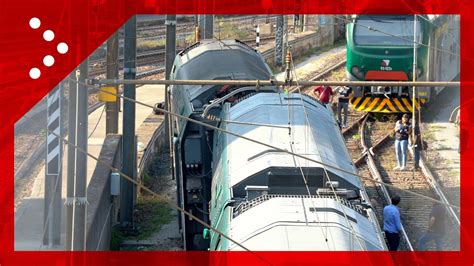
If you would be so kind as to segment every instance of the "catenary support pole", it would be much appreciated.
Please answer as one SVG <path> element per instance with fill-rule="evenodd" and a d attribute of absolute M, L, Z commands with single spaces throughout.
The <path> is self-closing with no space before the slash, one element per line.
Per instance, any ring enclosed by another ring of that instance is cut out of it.
<path fill-rule="evenodd" d="M 175 56 L 176 56 L 176 15 L 167 15 L 165 23 L 166 25 L 166 50 L 165 65 L 165 69 L 166 79 L 169 80 Z M 166 139 L 169 140 L 170 138 L 170 116 L 166 114 L 165 119 L 165 129 Z M 166 86 L 165 93 L 165 108 L 169 110 L 170 104 L 170 100 L 168 90 L 168 86 Z M 169 148 L 170 143 L 165 141 L 165 145 L 169 146 L 165 148 Z"/>
<path fill-rule="evenodd" d="M 136 157 L 135 150 L 135 103 L 130 101 L 124 101 L 123 106 L 123 141 L 122 150 L 123 154 L 122 159 L 122 172 L 136 180 L 136 170 L 134 168 Z M 126 22 L 125 27 L 124 58 L 124 80 L 134 80 L 136 77 L 136 16 L 134 16 Z M 135 193 L 134 187 L 132 183 L 124 179 L 121 179 L 120 208 L 120 223 L 122 227 L 130 229 L 133 228 L 133 212 Z M 135 85 L 131 84 L 124 85 L 124 96 L 135 100 Z"/>
<path fill-rule="evenodd" d="M 413 55 L 412 78 L 413 82 L 416 82 L 416 77 L 417 73 L 416 68 L 417 70 L 417 37 L 416 26 L 417 16 L 415 13 L 414 17 L 413 28 L 414 37 L 413 42 Z M 413 86 L 412 95 L 412 108 L 413 112 L 412 117 L 413 130 L 416 126 L 416 121 L 417 123 L 416 116 L 416 104 L 415 106 L 416 98 L 416 86 Z M 413 141 L 415 141 L 415 130 L 412 131 L 413 137 Z"/>
<path fill-rule="evenodd" d="M 83 153 L 76 151 L 76 169 L 74 201 L 74 209 L 73 214 L 74 218 L 73 237 L 73 245 L 72 250 L 77 251 L 81 251 L 86 249 L 85 236 L 87 200 L 87 155 Z M 79 69 L 79 73 L 77 95 L 77 102 L 76 115 L 77 119 L 76 132 L 76 140 L 77 146 L 83 150 L 87 151 L 88 147 L 87 143 L 88 131 L 88 87 L 84 85 L 88 75 L 88 58 L 81 63 Z"/>
<path fill-rule="evenodd" d="M 288 46 L 289 37 L 288 24 L 288 15 L 284 15 L 286 16 L 283 16 L 283 37 L 282 54 L 282 61 L 286 54 L 287 53 L 286 51 L 290 48 L 286 46 Z M 284 63 L 283 61 L 282 64 Z"/>
<path fill-rule="evenodd" d="M 214 19 L 212 14 L 207 14 L 209 15 L 198 15 L 198 23 L 200 31 L 201 39 L 201 40 L 208 39 L 213 39 L 213 21 Z"/>
<path fill-rule="evenodd" d="M 106 77 L 109 79 L 118 79 L 118 51 L 119 41 L 118 30 L 107 40 L 107 46 L 106 69 Z M 118 112 L 120 104 L 120 98 L 115 96 L 116 100 L 115 101 L 107 102 L 105 103 L 106 113 L 106 135 L 111 133 L 114 134 L 118 133 Z M 112 92 L 117 93 L 117 86 L 113 86 L 110 88 Z"/>
<path fill-rule="evenodd" d="M 76 153 L 75 149 L 71 149 L 70 147 L 67 147 L 67 192 L 65 204 L 66 206 L 66 246 L 67 250 L 72 250 L 73 229 L 73 223 L 74 185 Z M 76 70 L 73 70 L 69 76 L 68 103 L 68 140 L 72 143 L 76 144 L 76 113 L 77 93 Z"/>
<path fill-rule="evenodd" d="M 276 27 L 275 48 L 275 63 L 276 65 L 281 67 L 283 64 L 283 44 L 284 46 L 283 40 L 283 36 L 284 26 L 283 28 L 284 20 L 283 15 L 278 15 L 276 21 Z"/>

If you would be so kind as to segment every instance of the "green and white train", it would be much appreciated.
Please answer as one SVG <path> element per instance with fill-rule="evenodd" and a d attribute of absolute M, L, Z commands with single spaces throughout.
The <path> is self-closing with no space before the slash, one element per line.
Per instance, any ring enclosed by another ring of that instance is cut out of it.
<path fill-rule="evenodd" d="M 460 73 L 459 16 L 449 15 L 418 15 L 416 19 L 414 15 L 360 15 L 352 17 L 352 21 L 346 25 L 347 53 L 346 73 L 349 80 L 366 81 L 413 81 L 413 63 L 414 49 L 416 49 L 416 81 L 451 81 L 457 79 Z M 355 96 L 349 101 L 356 110 L 368 112 L 393 113 L 407 113 L 413 111 L 412 89 L 407 87 L 366 86 L 353 88 Z M 416 109 L 433 100 L 443 88 L 435 88 L 419 87 L 415 99 Z"/>
<path fill-rule="evenodd" d="M 182 119 L 174 118 L 172 124 L 175 175 L 178 185 L 178 201 L 180 206 L 250 250 L 345 250 L 386 250 L 386 246 L 375 214 L 352 162 L 337 124 L 330 110 L 311 97 L 299 94 L 286 94 L 275 87 L 188 86 L 176 85 L 169 88 L 173 111 L 230 132 L 305 156 L 311 160 L 296 157 L 288 153 L 251 142 L 247 140 Z M 194 44 L 177 55 L 171 75 L 171 79 L 230 79 L 267 80 L 274 78 L 272 72 L 260 54 L 250 47 L 238 41 L 210 41 Z M 181 214 L 180 226 L 186 250 L 243 250 L 240 246 L 213 230 L 209 230 L 195 220 Z"/>

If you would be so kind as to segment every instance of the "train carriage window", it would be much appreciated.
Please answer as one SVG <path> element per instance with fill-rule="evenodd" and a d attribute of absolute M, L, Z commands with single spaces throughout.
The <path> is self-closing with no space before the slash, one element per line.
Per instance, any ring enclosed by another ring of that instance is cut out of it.
<path fill-rule="evenodd" d="M 414 36 L 413 27 L 413 17 L 390 17 L 388 18 L 373 16 L 363 17 L 356 20 L 354 31 L 354 36 L 353 36 L 355 44 L 360 45 L 376 45 L 399 46 L 412 46 L 413 44 L 412 40 Z M 416 33 L 418 37 L 418 42 L 421 42 L 422 38 L 421 26 L 419 21 L 416 22 Z"/>

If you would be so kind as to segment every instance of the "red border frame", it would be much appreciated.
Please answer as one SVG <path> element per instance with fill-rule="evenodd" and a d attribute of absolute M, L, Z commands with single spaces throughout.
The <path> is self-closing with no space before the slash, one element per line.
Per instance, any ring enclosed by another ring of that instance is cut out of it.
<path fill-rule="evenodd" d="M 209 253 L 187 252 L 14 252 L 13 247 L 14 236 L 13 185 L 14 123 L 88 55 L 133 14 L 164 14 L 169 13 L 186 14 L 203 13 L 226 14 L 266 14 L 271 13 L 290 14 L 303 13 L 326 14 L 380 13 L 389 14 L 461 14 L 461 66 L 463 70 L 461 78 L 462 127 L 468 130 L 474 123 L 470 117 L 472 112 L 467 102 L 472 100 L 473 75 L 470 70 L 473 63 L 473 37 L 469 34 L 474 32 L 473 11 L 474 1 L 466 0 L 447 1 L 443 0 L 410 1 L 368 0 L 351 1 L 319 0 L 222 0 L 218 1 L 192 0 L 117 0 L 34 0 L 24 1 L 0 0 L 0 160 L 0 265 L 20 264 L 51 265 L 66 265 L 80 263 L 85 265 L 96 264 L 130 265 L 140 263 L 157 263 L 182 265 L 201 264 L 218 259 L 230 265 L 244 263 L 248 265 L 267 264 L 252 254 L 243 252 Z M 258 252 L 260 256 L 275 265 L 293 265 L 329 263 L 346 265 L 390 263 L 392 255 L 401 264 L 460 264 L 473 265 L 472 242 L 474 231 L 469 222 L 474 220 L 473 209 L 474 193 L 469 193 L 474 182 L 471 177 L 473 156 L 472 151 L 466 150 L 461 155 L 461 219 L 463 226 L 460 252 L 398 252 L 394 254 L 381 252 Z M 41 30 L 49 28 L 55 32 L 57 38 L 49 44 L 42 40 L 42 31 L 29 29 L 28 22 L 31 17 L 38 17 L 42 20 Z M 49 68 L 44 67 L 41 62 L 44 55 L 53 53 L 56 60 L 55 66 Z M 54 50 L 58 40 L 69 44 L 69 52 L 65 55 L 60 55 Z M 39 67 L 43 76 L 36 80 L 31 80 L 28 75 L 29 69 L 35 66 Z M 462 136 L 462 142 L 466 142 L 467 134 Z"/>

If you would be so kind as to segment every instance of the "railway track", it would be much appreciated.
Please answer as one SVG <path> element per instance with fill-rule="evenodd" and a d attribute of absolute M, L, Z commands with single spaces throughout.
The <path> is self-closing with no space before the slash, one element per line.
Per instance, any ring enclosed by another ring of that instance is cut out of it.
<path fill-rule="evenodd" d="M 137 67 L 141 66 L 154 65 L 159 65 L 156 69 L 139 73 L 137 73 L 137 77 L 144 77 L 164 72 L 166 68 L 161 67 L 165 62 L 165 49 L 164 47 L 154 51 L 150 51 L 144 52 L 137 54 Z M 92 76 L 96 76 L 105 74 L 106 70 L 105 68 L 106 60 L 104 59 L 90 61 L 90 65 L 94 67 L 88 72 Z M 261 37 L 261 45 L 265 44 L 264 43 L 274 39 L 274 36 L 267 36 L 265 37 Z M 241 41 L 254 47 L 255 47 L 255 39 L 246 39 Z M 119 56 L 119 69 L 123 64 L 123 56 Z M 176 52 L 178 52 L 186 47 L 178 47 Z"/>
<path fill-rule="evenodd" d="M 15 156 L 15 163 L 16 167 L 15 172 L 15 179 L 19 187 L 15 189 L 15 194 L 19 195 L 24 190 L 23 186 L 27 185 L 25 181 L 32 170 L 38 168 L 45 151 L 45 141 L 33 141 L 34 143 L 28 147 L 28 151 L 23 151 L 17 150 L 17 154 Z M 161 50 L 142 53 L 137 56 L 138 65 L 145 65 L 153 63 L 153 64 L 162 65 L 164 64 L 164 59 L 165 49 Z M 24 134 L 20 133 L 16 136 L 21 138 L 23 143 L 30 143 L 33 139 L 37 139 L 43 127 L 41 123 L 35 123 L 35 125 L 31 127 L 27 126 L 29 132 Z M 163 73 L 165 72 L 165 67 L 159 66 L 150 70 L 144 71 L 137 73 L 137 79 L 140 79 Z M 89 114 L 102 105 L 103 104 L 97 102 L 97 90 L 89 90 L 91 101 L 89 109 Z M 89 73 L 91 77 L 105 74 L 105 69 L 91 69 Z M 16 129 L 16 132 L 25 131 L 25 125 L 28 123 L 20 123 Z M 256 40 L 248 39 L 243 41 L 250 44 Z M 273 39 L 270 35 L 269 37 L 262 38 L 262 41 Z M 99 60 L 91 61 L 92 64 L 100 62 Z M 120 63 L 123 63 L 123 56 L 120 60 Z M 41 115 L 38 112 L 35 116 Z M 26 156 L 22 154 L 28 154 Z"/>
<path fill-rule="evenodd" d="M 362 154 L 362 158 L 366 158 L 367 165 L 365 167 L 361 167 L 361 171 L 364 176 L 369 176 L 379 182 L 384 182 L 386 181 L 378 169 L 379 167 L 374 157 L 375 153 L 375 149 L 380 149 L 381 146 L 388 141 L 390 134 L 384 136 L 375 140 L 370 137 L 370 124 L 367 122 L 370 116 L 364 114 L 364 118 L 359 125 L 359 133 L 361 146 L 363 150 Z M 368 180 L 363 180 L 365 189 L 372 203 L 375 208 L 380 225 L 383 226 L 383 207 L 390 204 L 391 200 L 390 200 L 394 193 L 390 194 L 389 190 L 382 184 Z M 414 247 L 407 233 L 407 224 L 402 221 L 402 228 L 400 245 L 399 249 L 402 250 L 414 251 Z M 360 158 L 358 161 L 360 166 L 362 163 Z"/>
<path fill-rule="evenodd" d="M 250 25 L 253 26 L 257 23 L 275 23 L 277 16 L 259 16 L 250 15 L 246 16 L 230 17 L 224 18 L 220 18 L 214 19 L 216 24 L 221 23 L 237 23 L 241 26 L 246 26 Z M 137 28 L 137 36 L 143 35 L 152 34 L 165 34 L 166 30 L 166 25 L 159 25 L 155 26 L 148 26 Z M 176 23 L 177 28 L 177 32 L 185 30 L 194 29 L 195 25 L 195 22 L 189 22 L 185 23 Z M 215 26 L 217 29 L 218 25 Z"/>
<path fill-rule="evenodd" d="M 391 196 L 398 195 L 402 198 L 400 206 L 403 229 L 400 250 L 416 250 L 418 239 L 427 229 L 429 217 L 433 203 L 427 199 L 406 191 L 414 192 L 432 198 L 438 195 L 443 203 L 449 204 L 438 184 L 428 170 L 414 172 L 410 171 L 393 171 L 392 168 L 396 165 L 391 134 L 394 122 L 379 122 L 367 115 L 363 115 L 358 121 L 343 132 L 349 152 L 352 156 L 361 175 L 389 184 L 390 188 L 366 179 L 362 180 L 366 191 L 373 205 L 380 224 L 383 225 L 383 207 L 390 203 Z M 445 238 L 445 250 L 459 250 L 459 219 L 456 211 L 451 207 L 447 207 L 446 227 L 448 231 Z M 424 168 L 428 168 L 421 158 L 420 164 Z M 435 245 L 431 243 L 428 249 L 433 249 Z M 407 160 L 410 168 L 411 161 Z"/>
<path fill-rule="evenodd" d="M 40 106 L 41 110 L 35 111 L 34 115 L 15 125 L 15 142 L 17 139 L 23 143 L 29 143 L 28 147 L 23 148 L 19 148 L 19 146 L 16 141 L 15 146 L 15 206 L 19 199 L 28 193 L 25 192 L 25 188 L 30 185 L 29 183 L 39 172 L 44 163 L 46 136 L 44 135 L 46 122 L 46 104 L 41 102 Z M 97 109 L 103 106 L 103 102 L 99 102 L 98 95 L 98 89 L 94 88 L 89 89 L 89 102 L 88 113 L 89 115 Z M 157 72 L 150 71 L 143 75 L 137 74 L 137 79 L 143 78 L 164 72 L 163 68 L 158 68 Z M 67 125 L 64 125 L 64 132 L 67 132 Z M 28 121 L 32 121 L 31 125 Z M 162 69 L 163 71 L 158 71 Z"/>
<path fill-rule="evenodd" d="M 366 192 L 370 198 L 380 224 L 383 225 L 383 207 L 390 203 L 390 197 L 396 194 L 401 196 L 400 208 L 404 230 L 399 250 L 416 250 L 418 238 L 426 231 L 433 202 L 425 198 L 406 192 L 411 191 L 432 198 L 437 194 L 443 203 L 449 204 L 439 184 L 430 172 L 426 162 L 421 157 L 420 164 L 422 171 L 413 172 L 409 171 L 392 171 L 393 167 L 396 166 L 395 155 L 391 133 L 395 121 L 383 122 L 374 120 L 370 115 L 349 108 L 348 117 L 348 127 L 342 131 L 348 149 L 360 174 L 391 185 L 387 187 L 371 180 L 362 179 Z M 444 250 L 459 250 L 459 219 L 457 210 L 447 206 L 447 215 L 446 226 L 447 230 Z M 312 74 L 311 80 L 327 79 L 335 72 L 340 71 L 346 61 L 340 61 Z M 301 91 L 309 94 L 309 88 L 295 86 L 290 88 L 291 92 Z M 434 243 L 430 243 L 428 249 L 434 249 Z M 412 161 L 408 160 L 410 168 Z"/>

